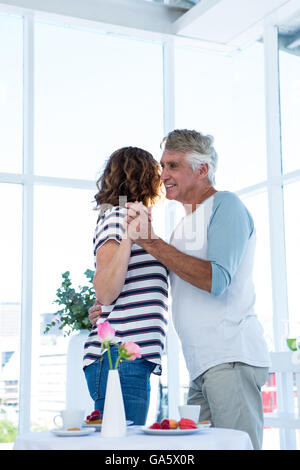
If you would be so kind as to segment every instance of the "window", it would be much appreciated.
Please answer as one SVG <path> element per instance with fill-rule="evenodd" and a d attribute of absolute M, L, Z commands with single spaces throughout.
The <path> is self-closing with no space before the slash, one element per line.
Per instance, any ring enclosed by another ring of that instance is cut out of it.
<path fill-rule="evenodd" d="M 279 50 L 280 90 L 281 118 L 282 148 L 282 162 L 283 172 L 286 173 L 300 169 L 299 156 L 298 132 L 300 116 L 300 59 L 299 54 Z"/>
<path fill-rule="evenodd" d="M 18 420 L 19 396 L 18 392 L 19 376 L 19 359 L 21 295 L 22 243 L 22 185 L 2 184 L 0 186 L 0 220 L 2 221 L 0 235 L 0 257 L 1 261 L 0 268 L 0 351 L 1 355 L 0 376 L 0 406 L 2 426 L 0 432 L 0 443 L 5 437 L 5 433 L 10 433 L 12 440 L 17 432 Z"/>
<path fill-rule="evenodd" d="M 248 195 L 241 198 L 253 217 L 256 231 L 256 245 L 254 271 L 253 275 L 255 282 L 256 301 L 255 310 L 259 320 L 263 326 L 266 340 L 270 350 L 274 350 L 273 325 L 272 293 L 271 272 L 269 237 L 269 227 L 268 202 L 267 191 Z"/>
<path fill-rule="evenodd" d="M 300 274 L 300 253 L 299 249 L 300 231 L 300 222 L 298 214 L 298 203 L 300 195 L 300 181 L 284 186 L 284 199 L 285 221 L 286 256 L 287 268 L 288 293 L 289 309 L 289 320 L 290 322 L 288 336 L 293 337 L 300 336 L 299 298 L 298 294 Z"/>
<path fill-rule="evenodd" d="M 186 128 L 195 129 L 203 133 L 213 135 L 215 142 L 215 148 L 219 156 L 219 167 L 216 174 L 217 189 L 224 189 L 233 191 L 262 182 L 266 180 L 266 158 L 264 92 L 264 75 L 263 44 L 258 42 L 231 57 L 218 54 L 204 52 L 195 48 L 177 47 L 175 51 L 176 100 L 175 113 L 175 124 L 177 128 Z"/>
<path fill-rule="evenodd" d="M 194 129 L 205 134 L 213 135 L 216 150 L 219 154 L 219 160 L 230 161 L 232 137 L 232 121 L 233 117 L 232 102 L 232 70 L 230 58 L 221 55 L 208 53 L 196 48 L 189 48 L 177 46 L 175 50 L 175 128 L 181 128 Z M 220 186 L 220 181 L 225 179 L 220 169 L 216 176 L 218 188 Z M 221 181 L 221 186 L 225 183 Z"/>
<path fill-rule="evenodd" d="M 93 262 L 92 242 L 94 228 L 96 221 L 96 214 L 93 210 L 93 191 L 79 189 L 42 186 L 35 186 L 34 232 L 34 274 L 33 297 L 32 380 L 32 390 L 31 394 L 32 410 L 31 425 L 50 429 L 53 424 L 53 418 L 59 411 L 65 407 L 66 393 L 66 355 L 68 347 L 69 338 L 63 336 L 60 330 L 51 330 L 48 334 L 44 335 L 44 327 L 51 315 L 61 308 L 53 302 L 56 298 L 56 291 L 61 285 L 63 272 L 70 271 L 70 276 L 74 288 L 87 285 L 87 280 L 84 275 L 86 269 L 94 269 Z"/>
<path fill-rule="evenodd" d="M 35 33 L 35 173 L 41 175 L 96 180 L 97 173 L 103 163 L 114 150 L 124 146 L 138 146 L 146 149 L 157 156 L 163 131 L 162 72 L 162 49 L 160 44 L 117 37 L 89 31 L 43 23 L 37 23 Z"/>
<path fill-rule="evenodd" d="M 282 170 L 284 177 L 283 195 L 284 200 L 285 234 L 286 252 L 287 276 L 289 315 L 289 325 L 286 329 L 286 335 L 291 337 L 300 336 L 299 304 L 297 293 L 298 288 L 297 283 L 300 274 L 299 267 L 300 258 L 299 253 L 299 240 L 300 230 L 299 217 L 297 217 L 297 198 L 299 198 L 300 192 L 299 174 L 291 182 L 284 176 L 290 172 L 299 172 L 300 168 L 300 164 L 298 146 L 298 125 L 300 117 L 299 107 L 300 103 L 300 64 L 299 55 L 296 49 L 287 49 L 279 50 L 280 95 L 281 127 L 282 141 L 281 139 L 282 151 Z"/>
<path fill-rule="evenodd" d="M 1 72 L 0 79 L 0 127 L 1 131 L 0 148 L 0 172 L 4 172 L 13 173 L 22 171 L 22 115 L 23 111 L 22 104 L 22 86 L 23 74 L 22 43 L 23 23 L 21 18 L 5 15 L 0 15 L 0 43 L 2 46 L 0 49 L 0 68 Z"/>

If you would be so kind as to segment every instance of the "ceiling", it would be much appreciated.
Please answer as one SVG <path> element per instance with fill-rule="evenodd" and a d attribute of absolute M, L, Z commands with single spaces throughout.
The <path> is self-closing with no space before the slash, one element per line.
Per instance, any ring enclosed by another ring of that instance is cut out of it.
<path fill-rule="evenodd" d="M 300 30 L 300 0 L 42 0 L 0 0 L 0 9 L 2 4 L 34 10 L 69 18 L 92 21 L 105 26 L 109 25 L 111 32 L 115 26 L 119 32 L 131 30 L 150 33 L 154 35 L 166 35 L 191 40 L 198 39 L 208 47 L 226 51 L 241 48 L 262 36 L 264 26 L 267 22 L 271 22 L 279 26 L 279 30 L 282 36 L 282 46 L 289 45 L 292 41 L 297 39 L 297 35 Z"/>
<path fill-rule="evenodd" d="M 272 21 L 276 24 L 281 24 L 282 31 L 291 32 L 295 32 L 300 29 L 300 1 L 272 0 L 200 0 L 196 5 L 188 10 L 173 23 L 173 31 L 178 35 L 191 37 L 215 43 L 236 49 L 261 36 L 265 24 Z"/>

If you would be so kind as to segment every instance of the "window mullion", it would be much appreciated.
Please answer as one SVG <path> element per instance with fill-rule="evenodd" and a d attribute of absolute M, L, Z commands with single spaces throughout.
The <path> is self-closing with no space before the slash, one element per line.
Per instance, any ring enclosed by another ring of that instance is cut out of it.
<path fill-rule="evenodd" d="M 279 66 L 278 41 L 278 28 L 271 24 L 266 24 L 264 31 L 265 55 L 265 85 L 266 107 L 267 166 L 268 170 L 268 186 L 270 233 L 271 267 L 272 277 L 273 317 L 274 339 L 275 351 L 285 350 L 285 338 L 286 332 L 283 324 L 289 320 L 285 242 L 284 208 L 281 143 L 280 101 Z M 285 412 L 289 398 L 287 376 L 283 374 L 281 382 L 277 384 L 278 390 L 278 413 Z M 296 448 L 296 434 L 294 429 L 288 429 L 280 428 L 280 444 L 282 449 L 291 448 Z"/>
<path fill-rule="evenodd" d="M 174 129 L 175 123 L 175 86 L 174 81 L 175 73 L 174 44 L 174 40 L 171 39 L 164 43 L 163 50 L 163 73 L 164 95 L 164 135 Z M 168 375 L 168 409 L 169 417 L 172 417 L 176 419 L 178 413 L 180 380 L 179 379 L 179 350 L 178 339 L 170 318 L 168 330 L 167 353 Z M 169 318 L 171 314 L 171 311 L 169 311 Z"/>
<path fill-rule="evenodd" d="M 279 72 L 278 41 L 277 28 L 272 25 L 266 25 L 264 32 L 265 54 L 265 79 L 266 113 L 267 118 L 266 127 L 267 149 L 268 189 L 270 224 L 270 238 L 272 281 L 273 309 L 273 321 L 275 350 L 279 352 L 282 348 L 284 339 L 282 333 L 283 321 L 288 321 L 288 304 L 285 247 L 284 210 L 282 178 L 281 145 L 280 109 L 279 88 Z"/>
<path fill-rule="evenodd" d="M 32 335 L 32 304 L 33 282 L 33 221 L 34 199 L 33 170 L 33 114 L 34 110 L 33 101 L 33 94 L 34 60 L 33 56 L 34 40 L 34 26 L 33 15 L 25 15 L 24 20 L 23 45 L 23 145 L 23 171 L 24 175 L 23 196 L 23 235 L 22 258 L 22 296 L 21 319 L 20 358 L 19 414 L 19 433 L 30 431 L 31 389 Z"/>

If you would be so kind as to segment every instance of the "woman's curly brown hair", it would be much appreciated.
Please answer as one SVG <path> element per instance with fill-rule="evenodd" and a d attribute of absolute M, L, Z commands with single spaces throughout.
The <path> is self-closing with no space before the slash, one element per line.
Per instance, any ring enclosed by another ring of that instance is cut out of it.
<path fill-rule="evenodd" d="M 110 206 L 117 206 L 125 204 L 125 202 L 133 202 L 137 201 L 141 202 L 147 207 L 151 204 L 155 204 L 162 194 L 162 186 L 160 178 L 161 171 L 159 164 L 150 153 L 142 149 L 135 147 L 124 147 L 113 152 L 107 162 L 103 173 L 97 182 L 98 193 L 94 196 L 97 204 L 96 209 L 100 209 L 100 216 Z"/>

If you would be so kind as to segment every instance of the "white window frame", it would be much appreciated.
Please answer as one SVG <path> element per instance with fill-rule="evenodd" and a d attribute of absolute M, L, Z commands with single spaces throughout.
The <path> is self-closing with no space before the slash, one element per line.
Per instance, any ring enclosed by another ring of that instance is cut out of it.
<path fill-rule="evenodd" d="M 269 206 L 270 240 L 273 306 L 273 316 L 274 338 L 275 350 L 278 351 L 283 347 L 282 329 L 283 321 L 288 321 L 288 303 L 285 246 L 284 207 L 283 196 L 282 160 L 281 149 L 280 97 L 279 82 L 278 39 L 278 34 L 277 27 L 271 24 L 266 24 L 264 31 L 265 59 L 265 84 L 266 118 L 267 164 L 267 172 L 268 178 L 267 182 Z"/>

